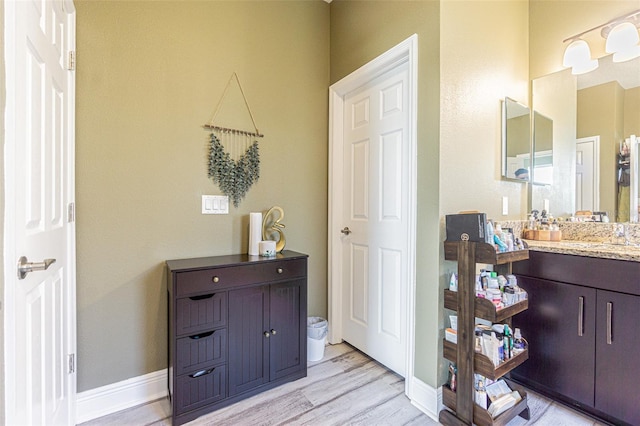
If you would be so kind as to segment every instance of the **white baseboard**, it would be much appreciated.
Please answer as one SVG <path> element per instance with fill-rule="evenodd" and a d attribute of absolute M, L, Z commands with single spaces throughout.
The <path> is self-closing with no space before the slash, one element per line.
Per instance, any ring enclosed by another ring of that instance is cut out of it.
<path fill-rule="evenodd" d="M 82 392 L 77 394 L 77 409 L 76 424 L 81 423 L 162 398 L 167 396 L 167 370 L 165 369 L 119 382 Z"/>
<path fill-rule="evenodd" d="M 415 377 L 413 377 L 411 381 L 410 397 L 411 403 L 432 419 L 438 422 L 439 413 L 442 408 L 442 388 L 435 389 Z"/>

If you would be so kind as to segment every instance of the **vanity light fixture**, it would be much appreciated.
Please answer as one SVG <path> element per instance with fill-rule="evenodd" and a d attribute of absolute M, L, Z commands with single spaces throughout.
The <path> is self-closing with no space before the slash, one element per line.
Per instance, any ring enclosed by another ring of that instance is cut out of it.
<path fill-rule="evenodd" d="M 625 21 L 611 28 L 610 32 L 608 34 L 606 44 L 606 53 L 613 53 L 613 62 L 622 62 L 633 59 L 640 56 L 640 37 L 638 33 L 638 29 L 635 24 L 629 21 Z"/>
<path fill-rule="evenodd" d="M 563 66 L 572 68 L 572 74 L 577 75 L 586 73 L 595 70 L 598 66 L 598 59 L 591 59 L 591 52 L 588 43 L 580 38 L 571 42 L 567 47 L 564 53 Z"/>
<path fill-rule="evenodd" d="M 607 53 L 613 53 L 613 62 L 621 62 L 630 60 L 640 56 L 640 37 L 638 33 L 638 28 L 640 28 L 640 9 L 628 14 L 617 17 L 605 23 L 563 40 L 563 42 L 571 42 L 564 51 L 563 65 L 566 67 L 571 67 L 573 75 L 583 74 L 595 70 L 598 66 L 598 59 L 591 59 L 591 52 L 588 43 L 580 38 L 584 35 L 595 30 L 601 30 L 601 35 L 606 41 L 605 49 Z"/>

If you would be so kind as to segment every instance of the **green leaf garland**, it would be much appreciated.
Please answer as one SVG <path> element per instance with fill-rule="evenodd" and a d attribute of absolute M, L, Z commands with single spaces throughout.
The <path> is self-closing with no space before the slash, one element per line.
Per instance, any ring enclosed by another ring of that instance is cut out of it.
<path fill-rule="evenodd" d="M 223 193 L 230 197 L 235 207 L 238 207 L 239 203 L 245 196 L 249 189 L 260 178 L 260 163 L 258 145 L 256 140 L 237 161 L 234 161 L 225 150 L 218 138 L 212 133 L 210 138 L 209 155 L 208 176 L 216 182 Z"/>

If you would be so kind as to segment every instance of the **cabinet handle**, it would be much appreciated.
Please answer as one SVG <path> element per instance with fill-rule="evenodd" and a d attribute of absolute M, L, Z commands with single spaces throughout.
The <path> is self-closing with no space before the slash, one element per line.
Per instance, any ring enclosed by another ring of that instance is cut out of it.
<path fill-rule="evenodd" d="M 213 275 L 212 280 L 214 283 L 218 283 L 220 279 L 219 278 L 218 276 L 214 276 Z"/>
<path fill-rule="evenodd" d="M 209 369 L 201 370 L 195 373 L 189 375 L 189 377 L 193 378 L 197 378 L 202 376 L 207 375 L 211 373 L 215 370 L 215 368 L 211 368 Z"/>
<path fill-rule="evenodd" d="M 612 302 L 608 302 L 607 305 L 607 332 L 606 337 L 608 346 L 609 345 L 611 345 L 613 340 L 612 335 L 612 314 L 613 306 Z"/>
<path fill-rule="evenodd" d="M 269 338 L 270 337 L 270 333 L 267 331 L 266 331 L 263 333 L 266 338 Z"/>
<path fill-rule="evenodd" d="M 204 338 L 211 336 L 214 332 L 215 331 L 209 331 L 211 332 L 206 332 L 199 334 L 191 336 L 189 336 L 189 339 L 194 340 L 196 340 Z"/>
<path fill-rule="evenodd" d="M 278 274 L 282 274 L 283 273 L 283 269 L 281 268 L 277 268 L 277 272 Z"/>
<path fill-rule="evenodd" d="M 579 298 L 578 296 L 579 301 L 578 312 L 578 336 L 582 337 L 584 333 L 584 297 L 580 296 Z"/>
<path fill-rule="evenodd" d="M 210 294 L 197 296 L 188 297 L 190 298 L 188 299 L 195 301 L 207 299 L 211 298 L 215 296 L 215 293 Z"/>
<path fill-rule="evenodd" d="M 276 330 L 275 329 L 271 329 L 271 333 L 272 335 L 276 335 Z"/>

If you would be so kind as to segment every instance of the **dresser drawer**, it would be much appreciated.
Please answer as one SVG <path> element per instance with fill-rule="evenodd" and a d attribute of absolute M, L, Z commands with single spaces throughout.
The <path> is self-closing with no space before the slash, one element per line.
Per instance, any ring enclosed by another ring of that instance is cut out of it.
<path fill-rule="evenodd" d="M 220 327 L 226 326 L 227 320 L 227 293 L 223 291 L 220 292 L 197 296 L 180 298 L 176 302 L 176 335 L 190 335 Z"/>
<path fill-rule="evenodd" d="M 216 268 L 186 272 L 181 272 L 177 274 L 176 292 L 179 297 L 213 291 L 217 289 L 263 282 L 264 281 L 263 268 L 262 264 L 248 265 Z"/>
<path fill-rule="evenodd" d="M 200 370 L 194 374 L 179 376 L 176 381 L 175 394 L 173 395 L 176 414 L 180 414 L 209 404 L 222 399 L 226 398 L 226 367 L 222 364 L 221 366 Z"/>
<path fill-rule="evenodd" d="M 268 282 L 278 280 L 290 279 L 298 277 L 306 277 L 306 259 L 299 259 L 296 260 L 268 262 L 263 265 L 263 281 Z"/>
<path fill-rule="evenodd" d="M 227 329 L 225 328 L 177 339 L 176 367 L 176 374 L 180 375 L 200 370 L 208 366 L 222 363 L 226 361 L 227 343 Z"/>

